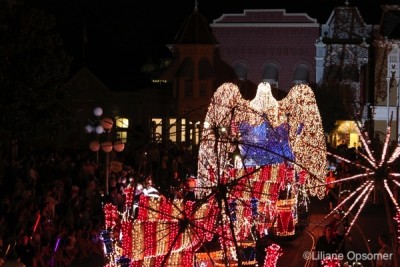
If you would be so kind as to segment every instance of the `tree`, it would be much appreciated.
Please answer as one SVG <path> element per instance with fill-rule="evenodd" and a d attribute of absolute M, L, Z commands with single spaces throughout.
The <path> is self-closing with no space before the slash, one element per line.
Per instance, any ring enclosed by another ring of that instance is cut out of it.
<path fill-rule="evenodd" d="M 63 91 L 62 87 L 69 75 L 69 70 L 72 59 L 65 53 L 61 38 L 54 30 L 56 24 L 54 17 L 38 9 L 29 6 L 21 0 L 12 3 L 2 2 L 0 9 L 0 83 L 1 88 L 0 109 L 0 121 L 2 126 L 0 130 L 1 142 L 8 142 L 12 140 L 18 140 L 20 144 L 34 145 L 41 140 L 45 140 L 49 145 L 59 133 L 66 133 L 75 127 L 70 127 L 73 117 L 68 107 L 64 104 L 69 97 L 68 92 Z"/>

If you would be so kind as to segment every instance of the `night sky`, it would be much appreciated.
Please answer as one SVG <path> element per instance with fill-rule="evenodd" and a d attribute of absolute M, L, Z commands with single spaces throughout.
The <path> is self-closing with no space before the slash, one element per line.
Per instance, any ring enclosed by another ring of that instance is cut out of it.
<path fill-rule="evenodd" d="M 163 1 L 111 0 L 36 0 L 37 5 L 55 16 L 57 21 L 57 30 L 63 38 L 66 51 L 74 58 L 72 72 L 80 69 L 83 65 L 88 67 L 97 77 L 112 89 L 125 89 L 133 83 L 140 87 L 141 81 L 139 74 L 141 66 L 149 62 L 155 63 L 159 58 L 168 56 L 169 54 L 166 44 L 171 42 L 185 19 L 194 10 L 195 0 L 167 0 Z M 265 0 L 197 0 L 199 11 L 211 22 L 225 13 L 243 13 L 243 9 L 263 9 L 274 8 L 285 9 L 289 12 L 297 12 L 306 13 L 311 17 L 317 19 L 319 23 L 325 23 L 335 6 L 344 4 L 345 0 L 281 0 L 277 1 Z M 358 6 L 362 15 L 368 24 L 378 24 L 381 16 L 380 0 L 350 0 L 350 4 Z M 86 46 L 83 45 L 86 38 Z"/>

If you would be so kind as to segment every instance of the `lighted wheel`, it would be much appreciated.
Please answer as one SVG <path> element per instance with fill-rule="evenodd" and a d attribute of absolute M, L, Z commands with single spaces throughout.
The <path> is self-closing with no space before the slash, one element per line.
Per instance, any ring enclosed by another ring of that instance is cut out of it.
<path fill-rule="evenodd" d="M 115 238 L 105 239 L 107 254 L 111 266 L 124 262 L 130 266 L 212 266 L 225 265 L 253 266 L 263 264 L 274 267 L 281 252 L 279 245 L 271 242 L 259 246 L 259 240 L 267 239 L 271 231 L 280 236 L 291 236 L 295 234 L 298 217 L 298 205 L 306 204 L 308 195 L 316 196 L 321 198 L 325 196 L 324 181 L 326 170 L 326 149 L 321 122 L 312 90 L 306 85 L 294 86 L 285 99 L 277 101 L 272 97 L 269 85 L 265 83 L 260 84 L 256 98 L 251 101 L 243 100 L 236 85 L 228 83 L 222 85 L 215 93 L 208 109 L 201 137 L 199 150 L 197 176 L 190 187 L 193 193 L 190 199 L 173 199 L 162 196 L 158 198 L 141 196 L 138 202 L 137 215 L 131 211 L 132 200 L 128 201 L 125 213 L 110 211 L 106 227 L 109 231 L 106 236 Z M 115 235 L 109 233 L 116 231 Z"/>

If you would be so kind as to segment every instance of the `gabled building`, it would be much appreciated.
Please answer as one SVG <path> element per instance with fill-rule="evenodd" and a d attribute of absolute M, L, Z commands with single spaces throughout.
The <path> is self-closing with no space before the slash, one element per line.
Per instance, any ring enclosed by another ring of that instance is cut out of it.
<path fill-rule="evenodd" d="M 224 14 L 210 24 L 196 7 L 183 23 L 173 41 L 167 45 L 173 56 L 172 62 L 154 79 L 154 87 L 135 92 L 117 92 L 107 93 L 93 92 L 93 96 L 103 95 L 107 100 L 104 106 L 111 116 L 129 119 L 129 127 L 140 131 L 143 136 L 148 136 L 148 141 L 198 144 L 203 120 L 211 97 L 216 89 L 224 82 L 233 82 L 238 85 L 244 98 L 253 99 L 259 82 L 266 81 L 272 84 L 274 97 L 281 99 L 294 84 L 307 82 L 313 87 L 330 87 L 339 91 L 341 103 L 334 103 L 344 110 L 335 130 L 328 140 L 334 146 L 345 140 L 350 147 L 358 143 L 354 120 L 370 123 L 371 130 L 379 131 L 387 121 L 389 103 L 398 109 L 398 104 L 393 104 L 394 95 L 388 103 L 383 92 L 389 91 L 398 96 L 386 85 L 377 87 L 377 83 L 389 81 L 393 74 L 392 65 L 395 69 L 394 81 L 400 73 L 397 69 L 400 56 L 394 53 L 399 50 L 389 50 L 387 44 L 393 45 L 396 27 L 392 28 L 385 22 L 392 22 L 397 13 L 393 11 L 394 7 L 387 7 L 387 18 L 382 20 L 380 34 L 378 26 L 374 27 L 365 23 L 358 9 L 346 3 L 345 5 L 336 7 L 325 24 L 320 25 L 306 14 L 288 13 L 284 10 L 245 10 L 240 14 Z M 370 46 L 374 39 L 386 45 L 378 45 Z M 370 92 L 375 79 L 375 96 Z M 385 66 L 380 69 L 373 69 L 374 59 L 376 67 Z M 380 53 L 378 47 L 386 47 Z M 131 134 L 129 129 L 127 133 L 128 140 Z M 355 118 L 352 114 L 358 114 L 360 118 Z M 395 60 L 396 64 L 385 63 Z M 379 58 L 391 59 L 386 62 Z M 91 110 L 96 100 L 92 106 L 86 105 Z M 394 55 L 389 57 L 389 51 Z M 371 110 L 374 116 L 371 120 Z"/>
<path fill-rule="evenodd" d="M 321 26 L 321 35 L 318 39 L 315 45 L 316 49 L 316 81 L 322 90 L 334 90 L 338 96 L 339 103 L 335 103 L 337 115 L 336 127 L 331 135 L 329 136 L 328 141 L 334 147 L 340 144 L 344 143 L 351 147 L 358 147 L 359 145 L 357 126 L 354 121 L 362 120 L 364 123 L 368 118 L 368 108 L 370 104 L 370 97 L 368 88 L 371 83 L 370 78 L 372 73 L 371 64 L 372 61 L 370 44 L 373 36 L 373 26 L 366 24 L 357 7 L 351 6 L 348 2 L 343 6 L 339 6 L 334 9 L 326 23 Z"/>
<path fill-rule="evenodd" d="M 176 142 L 198 143 L 201 124 L 204 119 L 208 106 L 210 100 L 215 90 L 223 83 L 227 81 L 236 81 L 237 78 L 232 68 L 219 57 L 219 45 L 212 33 L 207 20 L 198 10 L 196 5 L 194 10 L 183 23 L 172 43 L 168 45 L 173 54 L 173 62 L 157 79 L 166 81 L 172 86 L 173 90 L 172 97 L 175 103 L 174 116 L 154 118 L 153 121 L 155 128 L 152 135 L 162 136 L 157 141 L 169 140 Z"/>
<path fill-rule="evenodd" d="M 389 123 L 391 130 L 391 134 L 390 139 L 394 142 L 399 142 L 400 127 L 399 118 L 400 114 L 399 105 L 399 92 L 400 70 L 400 5 L 382 5 L 383 12 L 380 24 L 376 29 L 374 38 L 375 60 L 374 103 L 371 107 L 372 117 L 374 123 L 375 137 L 384 142 L 386 135 L 386 129 Z"/>
<path fill-rule="evenodd" d="M 283 10 L 245 10 L 243 14 L 225 14 L 210 24 L 205 20 L 196 7 L 184 22 L 173 43 L 169 46 L 174 55 L 173 63 L 160 75 L 159 80 L 165 80 L 173 86 L 173 97 L 176 102 L 176 118 L 160 118 L 153 120 L 156 127 L 155 134 L 176 142 L 183 142 L 198 144 L 200 131 L 211 97 L 217 88 L 224 82 L 233 82 L 239 86 L 242 96 L 246 99 L 254 98 L 258 84 L 263 81 L 267 81 L 273 85 L 273 93 L 276 98 L 282 98 L 293 85 L 300 83 L 315 83 L 315 51 L 314 44 L 319 35 L 319 25 L 316 21 L 305 14 L 288 14 Z M 172 132 L 181 133 L 174 136 Z"/>

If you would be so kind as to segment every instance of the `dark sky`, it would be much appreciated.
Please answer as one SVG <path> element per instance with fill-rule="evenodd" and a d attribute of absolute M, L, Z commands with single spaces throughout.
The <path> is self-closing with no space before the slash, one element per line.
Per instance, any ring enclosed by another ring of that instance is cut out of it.
<path fill-rule="evenodd" d="M 168 51 L 165 45 L 170 42 L 178 31 L 184 20 L 193 10 L 195 5 L 195 0 L 162 0 L 157 1 L 117 0 L 37 0 L 40 6 L 56 16 L 58 30 L 64 41 L 66 51 L 75 58 L 74 65 L 74 70 L 78 69 L 84 64 L 112 89 L 120 89 L 114 87 L 125 87 L 125 84 L 140 83 L 137 77 L 141 67 L 148 61 L 155 61 L 164 55 L 168 55 Z M 317 19 L 319 23 L 325 23 L 335 6 L 344 5 L 345 0 L 280 0 L 276 1 L 266 0 L 198 0 L 199 11 L 211 22 L 225 13 L 242 13 L 244 9 L 270 9 L 274 8 L 285 9 L 289 12 L 299 12 L 306 13 L 311 17 Z M 350 0 L 350 5 L 358 6 L 368 24 L 378 24 L 381 16 L 380 0 Z M 84 51 L 83 46 L 83 37 L 84 27 L 86 31 L 87 41 Z"/>

